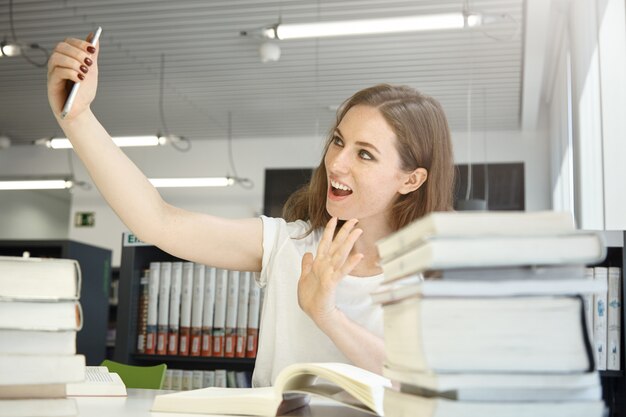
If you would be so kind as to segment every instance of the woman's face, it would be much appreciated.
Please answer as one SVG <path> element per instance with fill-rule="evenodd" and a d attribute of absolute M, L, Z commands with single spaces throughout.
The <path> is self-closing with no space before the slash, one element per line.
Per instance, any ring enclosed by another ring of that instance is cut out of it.
<path fill-rule="evenodd" d="M 337 128 L 324 158 L 328 184 L 326 208 L 330 215 L 344 220 L 354 218 L 361 220 L 378 216 L 385 219 L 393 203 L 407 180 L 409 173 L 400 169 L 400 158 L 395 146 L 396 142 L 396 135 L 378 110 L 369 106 L 359 105 L 353 107 L 347 112 Z"/>

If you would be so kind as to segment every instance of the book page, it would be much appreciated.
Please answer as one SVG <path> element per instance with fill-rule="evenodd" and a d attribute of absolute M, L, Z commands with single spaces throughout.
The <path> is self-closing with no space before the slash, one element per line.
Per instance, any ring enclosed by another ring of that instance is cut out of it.
<path fill-rule="evenodd" d="M 110 373 L 107 368 L 103 366 L 87 366 L 85 372 L 85 382 L 67 384 L 67 396 L 127 396 L 125 385 L 117 373 Z"/>

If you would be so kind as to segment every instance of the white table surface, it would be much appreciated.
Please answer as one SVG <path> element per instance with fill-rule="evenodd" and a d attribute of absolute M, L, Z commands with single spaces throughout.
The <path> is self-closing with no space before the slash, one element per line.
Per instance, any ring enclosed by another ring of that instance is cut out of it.
<path fill-rule="evenodd" d="M 139 389 L 128 389 L 128 397 L 76 397 L 80 417 L 195 417 L 199 416 L 199 414 L 158 413 L 149 411 L 155 395 L 173 391 L 146 390 Z M 291 412 L 285 416 L 304 417 L 372 417 L 371 415 L 351 408 L 339 405 L 333 401 L 313 397 L 310 405 Z"/>

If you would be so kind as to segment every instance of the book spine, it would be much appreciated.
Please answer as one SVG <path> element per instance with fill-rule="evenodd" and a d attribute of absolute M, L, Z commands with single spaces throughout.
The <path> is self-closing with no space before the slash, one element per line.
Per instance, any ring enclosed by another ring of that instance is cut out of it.
<path fill-rule="evenodd" d="M 215 307 L 213 326 L 213 356 L 220 357 L 224 357 L 224 338 L 226 315 L 227 294 L 228 286 L 228 270 L 223 270 L 221 269 L 217 271 L 216 282 Z"/>
<path fill-rule="evenodd" d="M 157 341 L 156 354 L 161 355 L 165 355 L 167 352 L 167 338 L 169 322 L 169 307 L 171 283 L 171 278 L 172 262 L 161 262 L 160 286 L 159 291 L 158 319 L 157 334 Z"/>
<path fill-rule="evenodd" d="M 140 280 L 140 295 L 138 304 L 137 317 L 138 318 L 137 325 L 137 353 L 141 354 L 145 353 L 146 347 L 147 320 L 148 310 L 148 292 L 149 270 L 145 270 Z"/>
<path fill-rule="evenodd" d="M 179 326 L 182 284 L 182 262 L 172 262 L 172 272 L 170 296 L 169 323 L 168 333 L 167 352 L 168 355 L 177 355 L 179 348 Z"/>
<path fill-rule="evenodd" d="M 607 370 L 607 295 L 607 291 L 594 294 L 594 343 L 597 363 L 596 364 L 598 370 Z M 605 287 L 608 283 L 608 269 L 605 267 L 594 267 L 594 279 L 605 283 Z"/>
<path fill-rule="evenodd" d="M 238 302 L 237 321 L 235 357 L 241 358 L 245 358 L 248 313 L 248 309 L 250 288 L 250 280 L 251 272 L 241 272 L 239 282 L 239 295 Z"/>
<path fill-rule="evenodd" d="M 192 379 L 192 389 L 199 389 L 203 388 L 203 371 L 201 370 L 193 370 Z"/>
<path fill-rule="evenodd" d="M 206 357 L 212 356 L 212 349 L 213 345 L 212 341 L 213 319 L 214 315 L 215 291 L 217 268 L 211 267 L 206 272 L 205 280 L 203 313 L 201 337 L 201 356 Z"/>
<path fill-rule="evenodd" d="M 199 331 L 200 336 L 198 347 L 199 355 L 204 356 L 211 356 L 213 353 L 213 313 L 215 302 L 215 281 L 217 277 L 217 269 L 213 267 L 207 267 L 207 272 L 204 281 L 204 291 L 202 295 L 203 299 L 202 316 L 202 325 Z"/>
<path fill-rule="evenodd" d="M 214 387 L 215 385 L 215 371 L 213 370 L 206 370 L 204 371 L 203 372 L 203 387 L 205 388 L 210 387 Z"/>
<path fill-rule="evenodd" d="M 185 262 L 183 265 L 181 292 L 180 330 L 179 339 L 179 345 L 178 354 L 182 356 L 188 356 L 190 349 L 190 342 L 192 299 L 193 284 L 194 264 L 191 262 Z"/>
<path fill-rule="evenodd" d="M 228 282 L 226 310 L 226 316 L 224 342 L 224 357 L 235 357 L 237 319 L 240 271 L 229 271 Z"/>
<path fill-rule="evenodd" d="M 621 370 L 620 360 L 621 354 L 621 321 L 620 319 L 622 310 L 621 291 L 621 268 L 617 267 L 608 267 L 608 274 L 607 318 L 607 370 Z"/>
<path fill-rule="evenodd" d="M 257 284 L 252 273 L 249 277 L 250 282 L 248 314 L 246 342 L 245 357 L 250 358 L 255 358 L 256 356 L 258 345 L 258 340 L 259 320 L 261 304 L 261 289 Z"/>
<path fill-rule="evenodd" d="M 150 268 L 148 288 L 149 293 L 148 298 L 148 309 L 146 335 L 146 341 L 145 354 L 155 354 L 156 350 L 157 323 L 158 321 L 158 303 L 160 280 L 160 262 L 150 262 Z"/>
<path fill-rule="evenodd" d="M 181 391 L 183 386 L 183 370 L 181 369 L 172 369 L 171 378 L 171 389 L 174 390 Z"/>
<path fill-rule="evenodd" d="M 582 295 L 584 303 L 584 313 L 589 340 L 593 343 L 594 324 L 593 320 L 594 314 L 594 293 L 586 293 Z M 585 267 L 585 279 L 593 281 L 594 277 L 594 267 Z"/>
<path fill-rule="evenodd" d="M 224 369 L 216 369 L 215 372 L 215 387 L 227 388 L 227 383 L 226 370 Z"/>
<path fill-rule="evenodd" d="M 200 347 L 202 323 L 203 301 L 203 296 L 204 290 L 206 269 L 205 265 L 199 264 L 194 264 L 194 270 L 192 304 L 191 327 L 191 335 L 190 356 L 200 356 Z"/>

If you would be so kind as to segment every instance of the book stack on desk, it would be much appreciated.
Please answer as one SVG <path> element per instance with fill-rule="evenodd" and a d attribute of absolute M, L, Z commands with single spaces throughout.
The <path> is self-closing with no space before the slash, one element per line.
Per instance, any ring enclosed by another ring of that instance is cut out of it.
<path fill-rule="evenodd" d="M 82 315 L 79 299 L 81 278 L 79 265 L 75 260 L 8 257 L 0 257 L 0 417 L 74 416 L 78 414 L 75 401 L 67 397 L 66 384 L 83 380 L 85 376 L 85 357 L 76 353 L 76 334 L 82 325 Z"/>
<path fill-rule="evenodd" d="M 585 264 L 601 262 L 606 252 L 602 239 L 595 233 L 576 231 L 571 214 L 554 212 L 443 212 L 430 214 L 377 243 L 385 279 L 380 289 L 372 295 L 373 301 L 383 304 L 385 352 L 384 375 L 396 382 L 397 389 L 386 388 L 384 401 L 385 417 L 417 415 L 442 417 L 471 416 L 489 417 L 546 415 L 591 417 L 603 415 L 604 405 L 588 324 L 585 319 L 583 296 L 607 290 L 603 283 L 585 278 Z"/>

